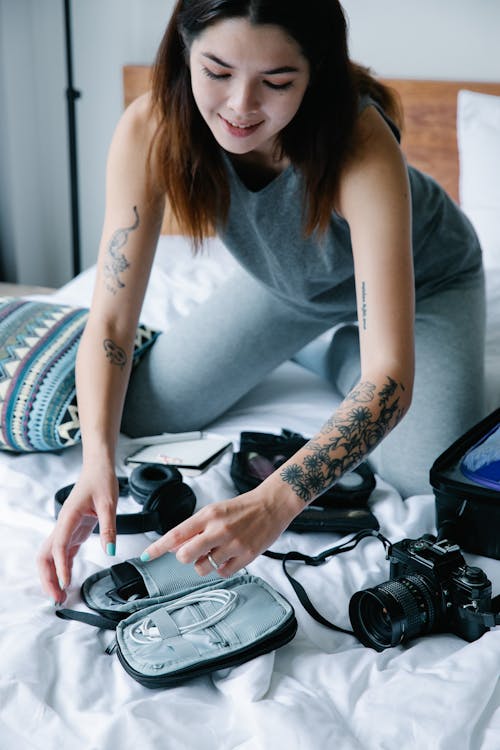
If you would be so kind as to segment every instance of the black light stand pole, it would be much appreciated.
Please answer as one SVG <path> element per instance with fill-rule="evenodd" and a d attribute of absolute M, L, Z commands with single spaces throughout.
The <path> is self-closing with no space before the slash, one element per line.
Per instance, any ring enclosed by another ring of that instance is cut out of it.
<path fill-rule="evenodd" d="M 73 70 L 71 24 L 70 0 L 64 0 L 65 41 L 66 53 L 67 86 L 66 91 L 68 127 L 68 138 L 70 173 L 71 214 L 73 275 L 76 276 L 81 270 L 80 243 L 79 198 L 78 189 L 77 145 L 76 130 L 76 113 L 75 102 L 81 96 L 80 92 L 73 87 Z"/>

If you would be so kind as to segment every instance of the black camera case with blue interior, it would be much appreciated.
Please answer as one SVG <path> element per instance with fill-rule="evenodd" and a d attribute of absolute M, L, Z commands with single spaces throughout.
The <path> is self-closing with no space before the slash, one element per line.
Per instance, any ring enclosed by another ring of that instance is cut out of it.
<path fill-rule="evenodd" d="M 446 538 L 455 542 L 465 551 L 500 560 L 500 407 L 470 429 L 437 458 L 430 471 L 430 481 L 434 491 L 436 510 L 436 523 L 439 538 Z"/>

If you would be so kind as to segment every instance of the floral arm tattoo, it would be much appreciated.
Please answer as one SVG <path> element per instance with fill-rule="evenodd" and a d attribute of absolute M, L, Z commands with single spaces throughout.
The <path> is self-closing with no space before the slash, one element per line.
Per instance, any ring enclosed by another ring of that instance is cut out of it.
<path fill-rule="evenodd" d="M 317 435 L 309 441 L 302 450 L 306 451 L 305 458 L 299 463 L 287 463 L 280 472 L 281 478 L 292 487 L 296 494 L 305 502 L 309 502 L 329 487 L 346 472 L 356 467 L 382 440 L 385 436 L 401 419 L 405 412 L 405 408 L 401 403 L 401 396 L 405 387 L 388 376 L 385 382 L 378 390 L 374 383 L 367 381 L 360 382 L 347 396 L 333 416 L 325 423 Z"/>
<path fill-rule="evenodd" d="M 106 279 L 106 288 L 114 294 L 120 289 L 125 286 L 119 275 L 130 267 L 130 264 L 123 253 L 119 251 L 126 245 L 130 233 L 138 228 L 139 224 L 139 215 L 136 205 L 133 208 L 135 219 L 133 224 L 127 227 L 117 229 L 113 234 L 108 245 L 108 260 L 104 267 Z"/>

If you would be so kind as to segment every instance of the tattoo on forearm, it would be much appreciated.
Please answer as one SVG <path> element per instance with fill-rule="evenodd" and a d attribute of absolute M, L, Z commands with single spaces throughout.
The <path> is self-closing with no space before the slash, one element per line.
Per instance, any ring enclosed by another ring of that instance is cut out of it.
<path fill-rule="evenodd" d="M 367 302 L 366 287 L 366 283 L 364 280 L 362 283 L 361 295 L 362 294 L 361 304 L 362 322 L 362 326 L 363 330 L 367 330 Z"/>
<path fill-rule="evenodd" d="M 127 356 L 124 350 L 116 344 L 113 340 L 109 339 L 105 339 L 103 342 L 103 346 L 105 353 L 106 357 L 112 365 L 118 365 L 122 370 L 127 362 Z"/>
<path fill-rule="evenodd" d="M 130 233 L 138 228 L 140 221 L 137 206 L 133 206 L 133 210 L 135 219 L 133 224 L 127 227 L 117 229 L 113 234 L 108 245 L 108 251 L 109 259 L 104 268 L 106 279 L 106 288 L 114 294 L 121 288 L 125 286 L 119 275 L 130 267 L 130 264 L 123 253 L 119 251 L 126 245 Z"/>
<path fill-rule="evenodd" d="M 339 409 L 322 427 L 317 437 L 309 441 L 305 447 L 311 453 L 305 457 L 302 465 L 294 463 L 284 467 L 280 474 L 281 478 L 293 488 L 297 495 L 307 502 L 328 488 L 339 477 L 359 464 L 381 441 L 384 437 L 401 419 L 405 411 L 399 399 L 405 387 L 388 376 L 386 382 L 378 392 L 376 385 L 368 381 L 362 382 L 350 392 Z"/>

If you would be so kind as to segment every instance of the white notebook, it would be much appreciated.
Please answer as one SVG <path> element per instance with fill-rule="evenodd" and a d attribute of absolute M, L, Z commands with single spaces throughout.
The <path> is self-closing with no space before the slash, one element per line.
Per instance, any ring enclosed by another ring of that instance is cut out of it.
<path fill-rule="evenodd" d="M 214 463 L 227 451 L 232 447 L 232 442 L 226 438 L 208 437 L 203 437 L 199 439 L 175 441 L 169 440 L 163 443 L 157 443 L 150 445 L 144 445 L 126 458 L 126 462 L 133 464 L 152 463 L 175 466 L 184 474 L 191 476 L 201 473 Z"/>

